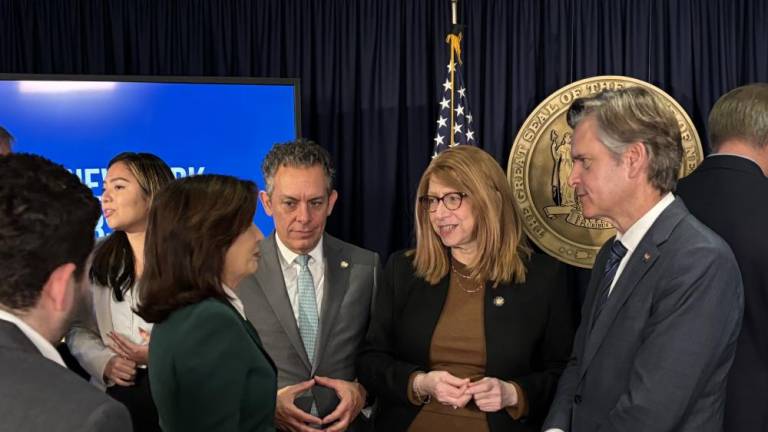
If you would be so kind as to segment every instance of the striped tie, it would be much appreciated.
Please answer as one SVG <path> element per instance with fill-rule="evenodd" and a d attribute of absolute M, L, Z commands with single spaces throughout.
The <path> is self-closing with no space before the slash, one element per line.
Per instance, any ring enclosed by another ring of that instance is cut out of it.
<path fill-rule="evenodd" d="M 308 267 L 308 261 L 310 257 L 307 255 L 301 255 L 296 257 L 296 261 L 300 266 L 298 274 L 299 313 L 298 324 L 302 340 L 308 357 L 310 362 L 314 364 L 315 347 L 319 320 L 317 308 L 316 294 L 312 275 Z"/>
<path fill-rule="evenodd" d="M 619 240 L 615 240 L 612 244 L 610 250 L 609 249 L 610 254 L 605 264 L 604 272 L 599 285 L 598 296 L 597 303 L 595 307 L 593 323 L 596 322 L 606 303 L 610 294 L 610 287 L 614 279 L 620 263 L 628 250 Z"/>

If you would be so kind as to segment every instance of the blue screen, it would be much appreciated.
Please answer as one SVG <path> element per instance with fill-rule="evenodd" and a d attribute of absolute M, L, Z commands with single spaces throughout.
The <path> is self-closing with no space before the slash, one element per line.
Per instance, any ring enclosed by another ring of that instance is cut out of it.
<path fill-rule="evenodd" d="M 63 165 L 76 175 L 100 197 L 107 164 L 112 157 L 124 151 L 155 153 L 169 165 L 177 178 L 204 173 L 226 174 L 255 181 L 262 190 L 264 185 L 260 170 L 262 159 L 274 143 L 294 140 L 297 134 L 294 84 L 141 82 L 0 80 L 0 124 L 15 136 L 14 151 L 40 154 Z M 272 231 L 273 223 L 260 206 L 254 221 L 266 235 Z M 99 238 L 110 231 L 102 216 L 95 231 Z"/>

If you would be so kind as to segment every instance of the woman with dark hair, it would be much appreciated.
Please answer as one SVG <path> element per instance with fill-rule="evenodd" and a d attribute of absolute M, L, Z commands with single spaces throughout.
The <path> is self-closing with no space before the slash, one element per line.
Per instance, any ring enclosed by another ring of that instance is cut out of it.
<path fill-rule="evenodd" d="M 376 431 L 448 432 L 455 431 L 538 431 L 554 395 L 558 379 L 568 359 L 573 333 L 569 292 L 562 265 L 548 256 L 532 254 L 526 246 L 521 223 L 507 179 L 496 161 L 481 149 L 470 146 L 458 146 L 445 151 L 432 161 L 420 180 L 415 204 L 416 248 L 392 255 L 383 274 L 383 283 L 377 295 L 368 334 L 357 363 L 359 380 L 378 399 L 373 421 Z"/>
<path fill-rule="evenodd" d="M 93 310 L 74 324 L 67 338 L 68 347 L 80 364 L 90 375 L 93 383 L 127 406 L 131 413 L 134 430 L 145 432 L 160 431 L 156 411 L 151 397 L 147 373 L 148 359 L 148 343 L 152 326 L 134 313 L 138 298 L 136 283 L 144 268 L 144 245 L 148 214 L 153 198 L 161 187 L 173 181 L 174 177 L 166 163 L 153 154 L 125 152 L 118 155 L 109 162 L 102 198 L 102 208 L 104 216 L 113 233 L 97 245 L 93 254 L 91 271 Z"/>
<path fill-rule="evenodd" d="M 145 252 L 146 266 L 141 281 L 139 313 L 144 319 L 155 324 L 150 346 L 150 381 L 162 428 L 164 432 L 217 431 L 272 431 L 277 387 L 275 366 L 262 346 L 257 332 L 245 317 L 242 304 L 234 291 L 241 279 L 257 270 L 262 233 L 252 222 L 256 208 L 257 191 L 254 183 L 227 176 L 202 175 L 182 179 L 170 184 L 157 195 L 150 212 Z"/>

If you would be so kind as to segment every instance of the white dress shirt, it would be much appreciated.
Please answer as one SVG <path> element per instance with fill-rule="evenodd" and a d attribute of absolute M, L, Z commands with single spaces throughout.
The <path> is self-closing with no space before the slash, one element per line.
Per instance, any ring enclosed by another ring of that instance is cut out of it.
<path fill-rule="evenodd" d="M 296 320 L 298 323 L 299 309 L 298 274 L 300 267 L 296 260 L 297 254 L 284 245 L 276 233 L 275 237 L 278 249 L 278 254 L 287 292 L 294 314 Z M 323 240 L 321 236 L 320 242 L 308 253 L 309 257 L 308 266 L 312 276 L 316 292 L 316 299 L 318 311 L 318 318 L 321 318 L 324 290 L 324 283 L 325 259 L 323 255 Z"/>
<path fill-rule="evenodd" d="M 124 294 L 124 300 L 120 302 L 116 301 L 114 295 L 110 295 L 110 309 L 113 327 L 114 332 L 124 335 L 133 343 L 143 345 L 148 343 L 153 324 L 148 323 L 132 311 L 138 307 L 138 301 L 137 284 L 131 289 L 127 290 Z"/>
<path fill-rule="evenodd" d="M 674 195 L 670 191 L 667 194 L 639 219 L 623 234 L 617 232 L 616 239 L 620 241 L 628 251 L 621 260 L 615 276 L 609 289 L 609 297 L 624 268 L 639 244 L 653 224 L 660 215 L 675 199 Z"/>
<path fill-rule="evenodd" d="M 227 293 L 229 303 L 236 309 L 243 318 L 243 319 L 247 319 L 244 310 L 244 306 L 242 302 L 232 289 L 222 283 L 222 287 L 226 295 Z"/>
<path fill-rule="evenodd" d="M 65 368 L 67 368 L 61 356 L 52 344 L 25 322 L 23 320 L 7 311 L 0 309 L 0 319 L 16 325 L 40 352 L 43 356 Z"/>
<path fill-rule="evenodd" d="M 621 241 L 627 251 L 620 263 L 609 290 L 609 296 L 613 289 L 627 263 L 640 242 L 660 215 L 675 199 L 673 194 L 669 192 L 647 212 L 639 219 L 623 234 L 617 232 L 616 239 Z M 550 428 L 544 432 L 565 432 L 560 428 Z"/>

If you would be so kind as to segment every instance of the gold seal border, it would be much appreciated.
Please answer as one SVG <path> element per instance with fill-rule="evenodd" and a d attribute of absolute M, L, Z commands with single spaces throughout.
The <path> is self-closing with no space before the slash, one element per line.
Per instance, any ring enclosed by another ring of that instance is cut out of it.
<path fill-rule="evenodd" d="M 549 227 L 543 216 L 534 204 L 529 182 L 530 164 L 532 159 L 529 155 L 535 144 L 539 143 L 541 135 L 570 105 L 575 99 L 593 94 L 608 88 L 617 89 L 627 87 L 640 86 L 648 89 L 660 96 L 671 105 L 675 113 L 681 116 L 677 118 L 681 128 L 681 135 L 684 152 L 680 175 L 682 177 L 694 170 L 703 159 L 703 152 L 698 132 L 687 113 L 678 102 L 663 90 L 647 82 L 634 78 L 616 75 L 604 75 L 582 79 L 562 87 L 552 93 L 538 105 L 524 121 L 515 138 L 508 161 L 507 176 L 515 198 L 515 203 L 523 224 L 523 228 L 529 238 L 548 254 L 566 263 L 583 268 L 591 268 L 594 262 L 595 256 L 601 245 L 585 245 L 566 238 Z M 556 251 L 547 243 L 557 243 L 560 247 Z M 594 84 L 593 89 L 588 88 L 589 84 Z"/>

